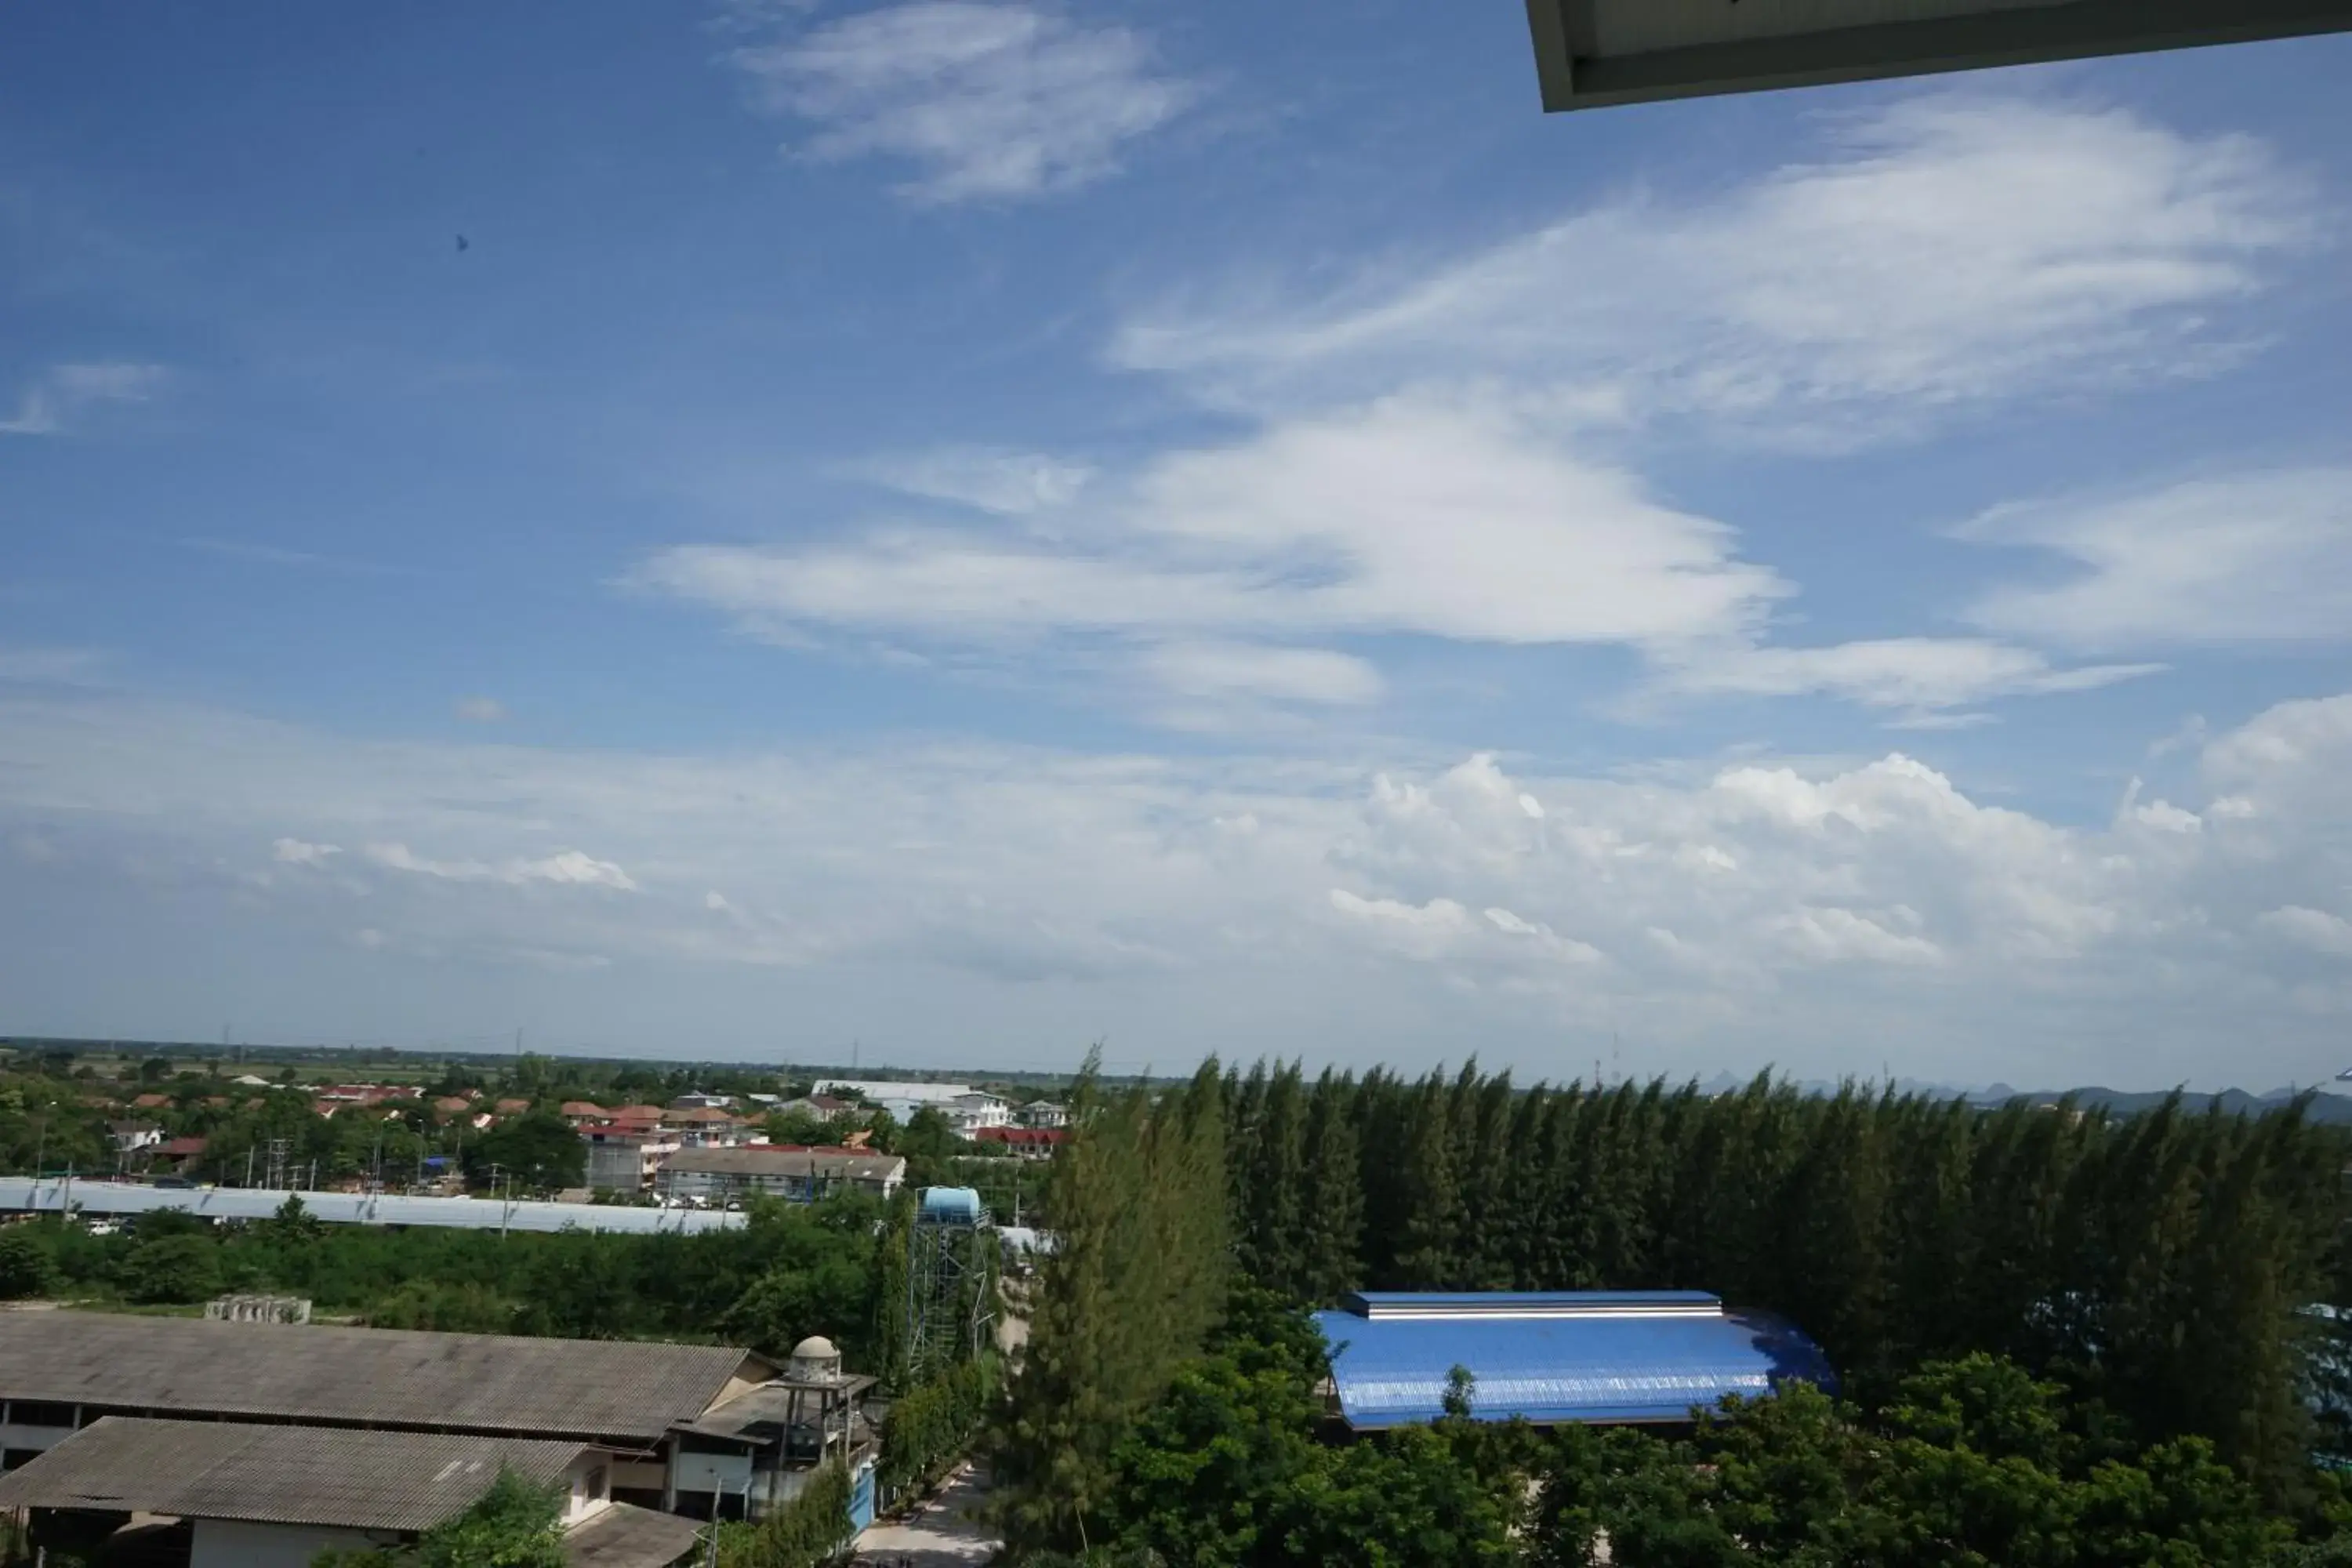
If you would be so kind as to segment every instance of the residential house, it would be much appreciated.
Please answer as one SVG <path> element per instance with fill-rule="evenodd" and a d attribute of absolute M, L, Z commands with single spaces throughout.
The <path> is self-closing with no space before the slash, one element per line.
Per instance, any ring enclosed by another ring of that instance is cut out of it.
<path fill-rule="evenodd" d="M 590 1122 L 601 1122 L 608 1120 L 607 1111 L 593 1102 L 573 1100 L 562 1102 L 559 1112 L 576 1126 Z"/>
<path fill-rule="evenodd" d="M 1018 1157 L 1035 1160 L 1048 1159 L 1070 1137 L 1066 1130 L 1027 1127 L 992 1127 L 976 1129 L 971 1135 L 974 1142 L 1003 1146 Z"/>
<path fill-rule="evenodd" d="M 956 1131 L 968 1137 L 980 1130 L 1008 1126 L 1012 1120 L 1010 1107 L 1005 1100 L 996 1096 L 975 1090 L 956 1097 L 941 1108 Z"/>
<path fill-rule="evenodd" d="M 163 1131 L 155 1125 L 135 1121 L 122 1121 L 110 1122 L 109 1126 L 110 1142 L 118 1153 L 128 1155 L 139 1153 L 163 1143 L 165 1136 Z"/>
<path fill-rule="evenodd" d="M 1018 1119 L 1023 1125 L 1034 1128 L 1063 1128 L 1068 1124 L 1068 1112 L 1065 1105 L 1039 1099 L 1019 1108 Z"/>
<path fill-rule="evenodd" d="M 583 1180 L 589 1188 L 630 1195 L 650 1190 L 663 1161 L 682 1148 L 677 1136 L 634 1125 L 591 1122 L 581 1127 L 580 1134 L 587 1149 Z"/>
<path fill-rule="evenodd" d="M 838 1191 L 859 1190 L 887 1200 L 905 1182 L 906 1162 L 901 1157 L 837 1147 L 752 1146 L 733 1148 L 688 1147 L 666 1159 L 656 1177 L 656 1191 L 667 1201 L 719 1205 L 742 1203 L 759 1194 L 798 1202 L 813 1201 Z"/>

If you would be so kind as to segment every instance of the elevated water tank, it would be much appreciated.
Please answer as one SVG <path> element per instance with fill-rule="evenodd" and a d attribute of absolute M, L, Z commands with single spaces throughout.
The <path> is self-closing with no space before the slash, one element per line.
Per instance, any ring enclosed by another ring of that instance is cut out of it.
<path fill-rule="evenodd" d="M 791 1381 L 807 1383 L 826 1383 L 839 1381 L 842 1370 L 842 1353 L 832 1342 L 819 1334 L 805 1339 L 794 1347 L 788 1363 L 787 1374 Z"/>
<path fill-rule="evenodd" d="M 961 1187 L 930 1187 L 923 1190 L 919 1205 L 918 1222 L 929 1225 L 977 1226 L 982 1220 L 982 1204 L 979 1194 L 975 1189 Z"/>

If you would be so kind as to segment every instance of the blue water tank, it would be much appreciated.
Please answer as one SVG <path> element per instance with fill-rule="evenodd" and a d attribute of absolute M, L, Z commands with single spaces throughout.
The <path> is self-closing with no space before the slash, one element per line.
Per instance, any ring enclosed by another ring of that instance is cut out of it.
<path fill-rule="evenodd" d="M 982 1212 L 982 1197 L 975 1189 L 961 1187 L 931 1187 L 923 1189 L 919 1205 L 918 1219 L 924 1224 L 955 1226 L 976 1226 L 981 1223 Z"/>

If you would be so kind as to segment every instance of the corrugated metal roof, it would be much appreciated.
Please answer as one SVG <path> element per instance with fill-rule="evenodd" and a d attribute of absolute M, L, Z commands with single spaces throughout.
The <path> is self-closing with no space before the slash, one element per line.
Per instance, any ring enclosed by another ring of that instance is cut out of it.
<path fill-rule="evenodd" d="M 719 1174 L 826 1176 L 869 1180 L 903 1178 L 905 1162 L 902 1157 L 854 1152 L 751 1146 L 730 1148 L 689 1148 L 669 1157 L 663 1164 L 666 1171 Z"/>
<path fill-rule="evenodd" d="M 1331 1352 L 1334 1384 L 1349 1426 L 1365 1429 L 1427 1422 L 1441 1415 L 1449 1371 L 1458 1363 L 1475 1374 L 1473 1415 L 1491 1421 L 1520 1416 L 1538 1425 L 1685 1421 L 1694 1406 L 1713 1406 L 1727 1394 L 1762 1395 L 1788 1378 L 1800 1378 L 1834 1388 L 1834 1377 L 1818 1347 L 1793 1327 L 1769 1315 L 1748 1312 L 1573 1318 L 1369 1319 L 1350 1312 L 1328 1311 L 1315 1315 Z"/>
<path fill-rule="evenodd" d="M 1359 1316 L 1372 1318 L 1482 1317 L 1486 1318 L 1694 1314 L 1711 1315 L 1722 1310 L 1718 1296 L 1697 1290 L 1627 1291 L 1622 1289 L 1546 1292 L 1353 1292 L 1347 1300 L 1348 1307 Z"/>
<path fill-rule="evenodd" d="M 85 1428 L 0 1480 L 0 1507 L 68 1508 L 388 1531 L 426 1531 L 479 1500 L 504 1467 L 541 1484 L 557 1479 L 583 1451 L 583 1444 L 425 1434 L 107 1417 Z"/>
<path fill-rule="evenodd" d="M 233 1188 L 160 1188 L 136 1184 L 50 1178 L 0 1177 L 0 1209 L 44 1213 L 135 1214 L 176 1208 L 208 1219 L 262 1220 L 277 1215 L 289 1196 L 299 1197 L 310 1215 L 325 1223 L 507 1230 L 551 1233 L 571 1228 L 636 1234 L 692 1233 L 743 1225 L 742 1215 L 710 1211 L 530 1201 L 510 1201 Z"/>
<path fill-rule="evenodd" d="M 568 1568 L 667 1568 L 696 1545 L 702 1527 L 691 1520 L 623 1504 L 614 1504 L 570 1531 L 563 1542 Z"/>
<path fill-rule="evenodd" d="M 774 1369 L 739 1348 L 310 1326 L 284 1326 L 68 1311 L 0 1314 L 0 1398 L 100 1405 L 131 1411 L 363 1424 L 485 1433 L 656 1440 L 674 1423 L 699 1417 L 740 1370 L 763 1378 Z"/>

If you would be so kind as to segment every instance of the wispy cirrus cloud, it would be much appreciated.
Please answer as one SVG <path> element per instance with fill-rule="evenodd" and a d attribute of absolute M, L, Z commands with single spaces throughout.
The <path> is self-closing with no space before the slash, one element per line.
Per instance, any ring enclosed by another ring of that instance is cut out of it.
<path fill-rule="evenodd" d="M 19 394 L 15 416 L 0 419 L 0 435 L 28 437 L 53 436 L 68 432 L 88 413 L 102 405 L 143 403 L 154 395 L 167 378 L 167 371 L 159 364 L 127 362 L 61 363 L 35 376 Z"/>
<path fill-rule="evenodd" d="M 2265 288 L 2287 257 L 2318 237 L 2309 183 L 2250 137 L 2186 135 L 2131 112 L 2005 94 L 1937 91 L 1834 122 L 1823 153 L 1714 194 L 1632 194 L 1468 251 L 1369 273 L 1342 292 L 1161 305 L 1131 318 L 1111 345 L 1115 363 L 1180 375 L 1213 396 L 1280 409 L 1435 378 L 1488 377 L 1560 393 L 1562 412 L 1585 423 L 1703 422 L 1709 434 L 1829 448 L 1917 433 L 1972 410 L 2065 389 L 2210 372 L 2239 358 L 2257 335 L 2224 312 Z"/>
<path fill-rule="evenodd" d="M 1042 5 L 978 0 L 920 0 L 855 14 L 772 43 L 738 47 L 725 58 L 747 79 L 761 108 L 813 125 L 807 154 L 832 162 L 875 156 L 914 164 L 917 174 L 896 188 L 904 197 L 921 204 L 1029 200 L 1067 192 L 1113 174 L 1127 146 L 1173 119 L 1198 95 L 1195 86 L 1160 68 L 1145 37 L 1125 26 L 1080 21 Z"/>
<path fill-rule="evenodd" d="M 1990 511 L 1960 530 L 1960 536 L 1981 543 L 2026 547 L 2063 558 L 2074 569 L 2062 581 L 2005 585 L 1984 595 L 1969 610 L 1969 619 L 1989 630 L 2032 637 L 2072 647 L 2105 649 L 2224 644 L 2261 645 L 2337 643 L 2352 640 L 2352 468 L 2310 466 L 2194 479 L 2132 494 L 2015 505 Z"/>
<path fill-rule="evenodd" d="M 2160 672 L 2158 664 L 2113 664 L 2060 668 L 2034 650 L 1990 639 L 1923 637 L 1862 640 L 1814 647 L 1742 645 L 1659 649 L 1650 691 L 1680 695 L 1790 697 L 1824 694 L 1874 709 L 1896 710 L 1909 728 L 1946 728 L 1978 720 L 1947 712 L 2002 698 L 2083 691 Z"/>
<path fill-rule="evenodd" d="M 1222 447 L 1169 449 L 1070 493 L 1018 458 L 907 468 L 902 488 L 976 503 L 1010 525 L 853 531 L 814 545 L 680 547 L 645 562 L 634 578 L 793 641 L 845 631 L 953 649 L 1024 643 L 1028 658 L 1099 658 L 1104 638 L 1130 649 L 1142 671 L 1181 669 L 1159 647 L 1278 644 L 1309 658 L 1332 638 L 1412 636 L 1492 646 L 1615 645 L 1640 654 L 1645 695 L 1829 696 L 1923 729 L 1988 721 L 1979 703 L 2075 692 L 2154 672 L 2149 661 L 2063 665 L 2039 626 L 2043 599 L 1988 597 L 1970 637 L 1880 636 L 1826 647 L 1779 647 L 1778 611 L 1799 586 L 1743 552 L 1731 525 L 1664 503 L 1645 474 L 1646 455 L 1686 438 L 1765 442 L 1824 453 L 1909 437 L 1988 409 L 2163 375 L 2205 374 L 2245 353 L 2260 336 L 2234 309 L 2265 290 L 2319 234 L 2305 179 L 2251 138 L 2185 134 L 2129 111 L 2016 95 L 1932 91 L 1829 123 L 1818 150 L 1729 188 L 1622 195 L 1485 246 L 1370 273 L 1348 288 L 1166 303 L 1133 313 L 1110 342 L 1109 359 L 1252 419 L 1255 430 Z M 1050 506 L 1050 532 L 1022 521 Z"/>
<path fill-rule="evenodd" d="M 1062 508 L 1075 500 L 1096 471 L 1091 466 L 1046 454 L 974 446 L 951 446 L 874 459 L 856 470 L 860 477 L 902 493 L 950 502 L 1004 516 L 1022 517 Z"/>

